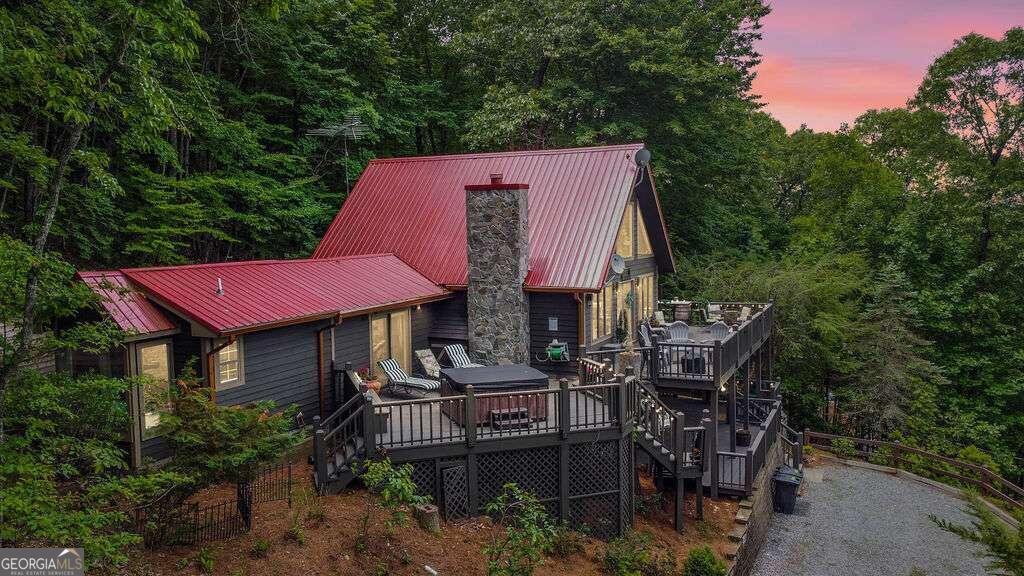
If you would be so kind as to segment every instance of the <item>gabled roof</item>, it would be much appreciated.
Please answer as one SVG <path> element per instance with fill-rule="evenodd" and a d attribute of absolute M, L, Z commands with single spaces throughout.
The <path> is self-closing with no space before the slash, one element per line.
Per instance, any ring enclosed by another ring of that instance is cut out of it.
<path fill-rule="evenodd" d="M 632 189 L 636 189 L 661 270 L 672 270 L 673 266 L 667 236 L 654 189 L 647 169 L 639 186 L 634 155 L 644 144 L 636 144 L 569 149 L 384 159 L 371 161 L 313 254 L 314 259 L 377 252 L 393 253 L 437 284 L 458 288 L 467 284 L 465 185 L 487 182 L 491 173 L 503 173 L 504 182 L 529 184 L 529 270 L 525 284 L 526 289 L 598 290 L 603 284 L 623 211 Z"/>
<path fill-rule="evenodd" d="M 143 335 L 163 332 L 177 329 L 176 325 L 152 303 L 131 287 L 128 281 L 120 271 L 83 271 L 78 273 L 79 278 L 101 297 L 101 304 L 114 322 L 126 333 Z"/>
<path fill-rule="evenodd" d="M 448 293 L 391 254 L 366 255 L 312 260 L 272 260 L 129 269 L 122 271 L 127 278 L 163 306 L 217 334 L 227 334 L 371 311 L 417 302 L 424 302 L 445 297 Z M 218 278 L 224 292 L 218 294 Z"/>

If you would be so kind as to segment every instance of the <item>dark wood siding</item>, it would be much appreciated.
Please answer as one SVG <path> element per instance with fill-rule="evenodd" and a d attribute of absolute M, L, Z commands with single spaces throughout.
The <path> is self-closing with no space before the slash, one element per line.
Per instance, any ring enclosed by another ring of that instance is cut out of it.
<path fill-rule="evenodd" d="M 179 333 L 172 337 L 173 372 L 176 377 L 181 377 L 183 369 L 192 361 L 194 370 L 197 376 L 202 376 L 205 372 L 205 364 L 202 357 L 202 342 L 200 338 L 190 336 L 186 333 Z"/>
<path fill-rule="evenodd" d="M 429 334 L 430 340 L 442 341 L 442 344 L 454 341 L 465 342 L 468 338 L 468 317 L 465 291 L 454 292 L 451 298 L 430 304 L 433 309 L 432 313 L 434 318 L 433 326 Z"/>
<path fill-rule="evenodd" d="M 416 350 L 429 348 L 429 339 L 435 318 L 435 308 L 429 304 L 411 308 L 411 327 L 412 347 L 414 351 Z"/>
<path fill-rule="evenodd" d="M 368 368 L 370 347 L 369 336 L 369 323 L 367 315 L 351 318 L 347 318 L 335 328 L 334 334 L 335 348 L 335 364 L 342 369 L 346 363 L 351 363 L 354 370 L 360 370 Z"/>
<path fill-rule="evenodd" d="M 311 422 L 312 418 L 319 413 L 319 379 L 317 367 L 317 330 L 327 325 L 324 321 L 284 327 L 266 331 L 247 334 L 242 337 L 244 381 L 240 386 L 217 392 L 218 404 L 231 405 L 243 404 L 263 400 L 272 400 L 281 408 L 298 404 L 305 422 Z"/>
<path fill-rule="evenodd" d="M 538 361 L 537 357 L 544 357 L 546 346 L 554 339 L 568 343 L 569 356 L 575 360 L 579 352 L 578 329 L 578 303 L 572 294 L 560 293 L 529 293 L 530 349 L 531 363 L 539 369 L 551 372 L 572 372 L 576 369 L 574 363 L 553 363 Z M 558 319 L 558 331 L 550 331 L 548 319 L 553 317 Z"/>

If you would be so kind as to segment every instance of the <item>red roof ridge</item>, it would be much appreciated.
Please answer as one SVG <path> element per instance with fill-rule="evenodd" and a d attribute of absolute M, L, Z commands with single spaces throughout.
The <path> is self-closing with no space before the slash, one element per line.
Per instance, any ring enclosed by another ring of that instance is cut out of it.
<path fill-rule="evenodd" d="M 642 141 L 630 143 L 609 145 L 599 145 L 587 147 L 575 147 L 529 150 L 478 152 L 424 156 L 403 156 L 371 159 L 369 163 L 394 163 L 465 159 L 472 158 L 513 157 L 543 155 L 569 154 L 602 150 L 623 150 L 646 146 Z"/>
<path fill-rule="evenodd" d="M 373 253 L 315 258 L 245 260 L 174 265 L 168 265 L 147 267 L 127 268 L 108 272 L 113 273 L 129 274 L 135 272 L 144 272 L 168 270 L 179 270 L 223 267 L 227 268 L 294 263 L 344 261 L 371 258 L 378 258 L 390 256 L 398 258 L 395 254 L 382 252 L 380 253 Z"/>

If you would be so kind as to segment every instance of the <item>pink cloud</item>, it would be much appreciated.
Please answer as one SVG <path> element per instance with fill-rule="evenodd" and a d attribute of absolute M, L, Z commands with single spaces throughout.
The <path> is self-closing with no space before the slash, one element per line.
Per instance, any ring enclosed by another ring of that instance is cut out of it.
<path fill-rule="evenodd" d="M 1012 25 L 1024 25 L 1024 2 L 1017 0 L 902 0 L 898 3 L 887 0 L 775 0 L 772 13 L 763 21 L 763 39 L 757 46 L 763 57 L 753 89 L 769 111 L 792 130 L 805 123 L 818 130 L 835 130 L 842 122 L 850 122 L 868 109 L 903 105 L 913 96 L 930 63 L 953 45 L 955 40 L 972 31 L 999 38 Z"/>

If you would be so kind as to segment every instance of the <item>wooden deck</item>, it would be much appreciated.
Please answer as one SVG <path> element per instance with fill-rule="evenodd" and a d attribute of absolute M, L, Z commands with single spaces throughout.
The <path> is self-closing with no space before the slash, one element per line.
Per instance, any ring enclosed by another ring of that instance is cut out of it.
<path fill-rule="evenodd" d="M 460 421 L 465 408 L 464 397 L 447 398 L 432 392 L 426 399 L 412 403 L 383 395 L 381 404 L 374 407 L 380 422 L 387 421 L 385 430 L 377 434 L 377 445 L 387 450 L 392 450 L 465 442 L 469 431 Z M 519 413 L 523 410 L 530 415 L 529 423 L 517 422 L 502 426 L 490 426 L 491 414 L 479 414 L 472 432 L 476 441 L 483 441 L 561 432 L 559 388 L 552 383 L 546 391 L 533 391 L 519 395 L 497 394 L 479 394 L 475 396 L 477 403 L 489 401 L 491 410 Z M 618 423 L 615 407 L 598 391 L 573 389 L 569 396 L 569 418 L 570 430 L 577 431 L 617 427 Z"/>

